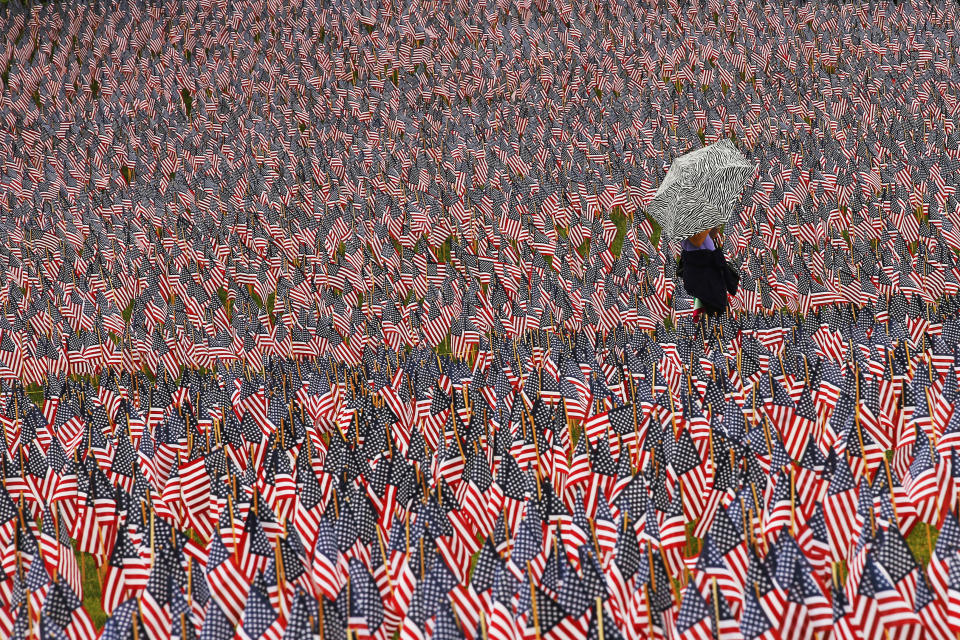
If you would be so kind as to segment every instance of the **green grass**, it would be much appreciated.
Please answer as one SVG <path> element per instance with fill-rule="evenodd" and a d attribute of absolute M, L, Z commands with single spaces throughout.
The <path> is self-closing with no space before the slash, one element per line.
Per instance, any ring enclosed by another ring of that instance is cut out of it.
<path fill-rule="evenodd" d="M 698 523 L 698 519 L 691 522 L 687 523 L 685 527 L 686 531 L 686 550 L 685 554 L 687 557 L 691 557 L 699 553 L 702 542 L 702 539 L 695 537 L 693 533 Z"/>
<path fill-rule="evenodd" d="M 619 257 L 621 253 L 623 243 L 629 222 L 626 216 L 618 206 L 610 215 L 611 220 L 617 228 L 617 233 L 611 245 L 610 250 L 615 256 Z"/>
<path fill-rule="evenodd" d="M 36 383 L 26 384 L 24 389 L 27 396 L 37 407 L 42 409 L 44 402 L 44 388 L 40 385 Z"/>
<path fill-rule="evenodd" d="M 658 222 L 651 217 L 647 216 L 651 223 L 653 231 L 650 237 L 650 242 L 655 248 L 660 238 L 661 232 L 661 227 Z"/>
<path fill-rule="evenodd" d="M 101 630 L 107 618 L 101 606 L 101 593 L 96 561 L 90 553 L 75 551 L 83 580 L 83 606 L 90 615 L 96 628 Z"/>
<path fill-rule="evenodd" d="M 929 562 L 932 550 L 936 542 L 939 532 L 937 529 L 930 525 L 921 522 L 916 524 L 910 533 L 906 538 L 908 544 L 916 559 L 924 568 Z"/>

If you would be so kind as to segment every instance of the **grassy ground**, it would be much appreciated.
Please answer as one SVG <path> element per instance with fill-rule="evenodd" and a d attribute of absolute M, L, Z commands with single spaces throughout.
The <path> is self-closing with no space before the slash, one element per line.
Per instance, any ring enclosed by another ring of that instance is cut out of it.
<path fill-rule="evenodd" d="M 98 630 L 102 628 L 106 620 L 106 616 L 101 605 L 101 591 L 96 562 L 92 554 L 76 551 L 77 560 L 80 565 L 83 579 L 83 606 L 91 616 L 95 625 Z"/>
<path fill-rule="evenodd" d="M 937 529 L 924 523 L 918 523 L 906 538 L 907 542 L 918 562 L 925 567 L 929 561 L 931 554 L 939 533 Z"/>

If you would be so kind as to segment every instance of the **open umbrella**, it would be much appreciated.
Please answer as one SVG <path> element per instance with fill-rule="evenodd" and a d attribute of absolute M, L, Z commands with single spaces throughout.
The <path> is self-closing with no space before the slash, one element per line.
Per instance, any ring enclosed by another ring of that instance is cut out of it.
<path fill-rule="evenodd" d="M 729 219 L 734 201 L 740 194 L 748 179 L 753 174 L 754 167 L 729 139 L 721 139 L 715 143 L 686 154 L 675 159 L 647 209 L 653 218 L 660 224 L 663 234 L 672 239 L 686 238 L 699 232 L 723 224 Z"/>

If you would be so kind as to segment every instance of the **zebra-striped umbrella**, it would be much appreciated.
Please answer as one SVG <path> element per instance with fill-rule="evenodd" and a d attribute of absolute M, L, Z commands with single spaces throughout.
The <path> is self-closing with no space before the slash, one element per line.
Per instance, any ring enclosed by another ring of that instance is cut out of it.
<path fill-rule="evenodd" d="M 729 219 L 733 206 L 753 172 L 753 166 L 729 139 L 722 139 L 717 142 L 679 157 L 675 159 L 647 209 L 650 214 L 660 225 L 664 236 L 676 240 L 685 238 L 707 229 L 724 224 Z"/>

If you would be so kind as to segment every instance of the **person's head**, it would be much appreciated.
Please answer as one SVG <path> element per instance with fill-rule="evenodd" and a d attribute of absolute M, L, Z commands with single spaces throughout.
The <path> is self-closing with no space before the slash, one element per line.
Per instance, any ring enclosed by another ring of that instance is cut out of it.
<path fill-rule="evenodd" d="M 708 229 L 700 232 L 689 237 L 688 241 L 695 246 L 700 247 L 703 243 L 712 230 Z"/>

